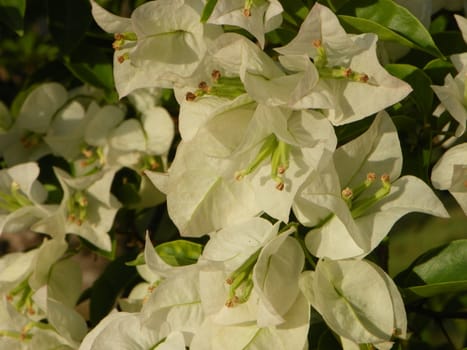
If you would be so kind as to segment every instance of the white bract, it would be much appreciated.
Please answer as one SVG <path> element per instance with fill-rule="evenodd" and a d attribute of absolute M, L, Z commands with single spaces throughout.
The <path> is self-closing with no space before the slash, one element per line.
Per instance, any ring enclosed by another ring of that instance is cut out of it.
<path fill-rule="evenodd" d="M 29 93 L 22 105 L 18 116 L 6 133 L 0 135 L 0 145 L 1 153 L 6 162 L 10 166 L 24 162 L 37 160 L 47 154 L 51 153 L 49 146 L 45 143 L 43 139 L 55 117 L 62 109 L 67 107 L 66 104 L 68 98 L 68 94 L 64 87 L 57 83 L 45 83 L 40 85 Z"/>
<path fill-rule="evenodd" d="M 44 202 L 47 196 L 47 192 L 38 181 L 39 171 L 39 167 L 36 163 L 30 162 L 17 165 L 6 169 L 0 170 L 0 234 L 4 232 L 14 233 L 27 231 L 33 223 L 46 216 L 47 212 L 46 208 L 39 205 Z"/>
<path fill-rule="evenodd" d="M 466 129 L 467 117 L 467 96 L 465 95 L 467 80 L 467 53 L 452 55 L 450 58 L 459 73 L 454 77 L 450 74 L 446 75 L 443 86 L 432 85 L 431 87 L 439 99 L 441 104 L 435 112 L 438 114 L 446 109 L 458 123 L 458 126 L 455 132 L 455 136 L 459 137 L 463 135 Z M 467 19 L 463 17 L 456 15 L 455 18 L 461 30 L 465 42 L 467 43 Z"/>
<path fill-rule="evenodd" d="M 407 321 L 403 301 L 396 286 L 389 276 L 381 269 L 373 264 L 364 260 L 353 260 L 331 261 L 326 259 L 319 261 L 315 271 L 305 271 L 300 278 L 300 287 L 310 303 L 321 315 L 331 329 L 341 336 L 360 344 L 371 343 L 379 349 L 389 350 L 392 345 L 390 341 L 393 336 L 405 338 L 407 329 Z"/>
<path fill-rule="evenodd" d="M 204 3 L 197 0 L 158 0 L 145 3 L 134 10 L 130 18 L 125 18 L 113 15 L 98 5 L 95 1 L 91 1 L 93 17 L 101 28 L 110 33 L 115 33 L 114 75 L 116 87 L 120 97 L 124 97 L 135 89 L 146 87 L 172 87 L 174 83 L 182 81 L 194 73 L 203 59 L 207 49 L 207 41 L 219 34 L 222 30 L 211 25 L 205 25 L 200 22 L 200 12 Z"/>
<path fill-rule="evenodd" d="M 401 100 L 411 92 L 411 87 L 406 83 L 392 76 L 379 64 L 376 53 L 377 36 L 370 33 L 358 35 L 347 34 L 339 23 L 336 15 L 326 7 L 317 3 L 313 7 L 301 26 L 297 35 L 289 44 L 275 50 L 284 55 L 308 55 L 313 61 L 318 70 L 322 83 L 321 87 L 328 91 L 333 100 L 332 107 L 324 109 L 323 112 L 334 125 L 341 125 L 356 121 L 375 113 Z M 310 104 L 308 108 L 314 108 Z"/>
<path fill-rule="evenodd" d="M 282 15 L 283 9 L 279 1 L 275 0 L 247 0 L 222 0 L 217 2 L 213 12 L 207 22 L 220 25 L 233 25 L 243 28 L 252 34 L 258 41 L 262 49 L 265 43 L 264 34 L 279 27 L 282 21 Z"/>
<path fill-rule="evenodd" d="M 0 343 L 2 347 L 10 343 L 22 349 L 42 349 L 50 346 L 67 345 L 65 348 L 76 349 L 87 330 L 84 319 L 73 308 L 79 296 L 81 283 L 81 272 L 75 263 L 70 260 L 60 260 L 68 246 L 65 241 L 58 239 L 44 240 L 40 247 L 25 253 L 15 253 L 7 255 L 0 260 L 1 271 L 0 276 L 1 285 L 0 294 L 4 302 L 0 307 Z M 45 323 L 38 322 L 46 318 L 49 322 Z"/>
<path fill-rule="evenodd" d="M 382 112 L 376 118 L 372 125 L 365 133 L 336 150 L 333 156 L 334 162 L 329 162 L 328 166 L 315 172 L 299 191 L 294 207 L 295 214 L 300 222 L 313 228 L 306 236 L 306 246 L 314 256 L 340 259 L 365 255 L 371 252 L 387 234 L 395 222 L 405 214 L 415 211 L 448 218 L 445 208 L 429 187 L 421 180 L 413 176 L 401 176 L 402 156 L 396 129 L 387 113 Z M 376 178 L 381 176 L 381 182 Z"/>
<path fill-rule="evenodd" d="M 254 192 L 251 185 L 246 181 L 237 182 L 233 175 L 240 165 L 229 159 L 216 158 L 207 156 L 200 150 L 199 142 L 193 140 L 189 142 L 181 142 L 178 147 L 176 157 L 167 175 L 156 173 L 147 173 L 150 179 L 156 187 L 167 195 L 167 203 L 169 215 L 183 236 L 201 236 L 238 222 L 239 218 L 247 218 L 257 215 L 260 211 L 255 201 Z"/>
<path fill-rule="evenodd" d="M 435 165 L 432 171 L 431 179 L 434 187 L 441 190 L 448 190 L 457 201 L 466 215 L 467 215 L 467 142 L 453 147 L 447 151 Z"/>
<path fill-rule="evenodd" d="M 201 285 L 205 309 L 216 310 L 213 300 L 223 300 L 223 304 L 217 305 L 215 321 L 222 323 L 236 322 L 234 315 L 239 312 L 236 308 L 245 309 L 242 303 L 250 302 L 250 292 L 256 301 L 253 303 L 255 311 L 251 310 L 250 321 L 255 321 L 259 327 L 265 327 L 278 325 L 284 322 L 284 316 L 292 306 L 299 293 L 297 281 L 304 264 L 304 256 L 301 246 L 289 236 L 294 230 L 290 229 L 278 235 L 279 223 L 273 225 L 261 218 L 252 218 L 242 223 L 225 228 L 212 235 L 204 250 L 200 261 L 205 260 L 222 263 L 229 277 L 221 276 L 230 285 L 228 292 L 221 287 L 222 281 L 215 281 L 208 284 L 218 284 L 213 290 L 220 290 L 221 296 L 214 297 L 211 289 Z"/>
<path fill-rule="evenodd" d="M 99 248 L 107 251 L 111 251 L 111 241 L 108 232 L 112 226 L 115 215 L 121 205 L 118 201 L 110 192 L 110 187 L 116 170 L 112 169 L 102 170 L 91 175 L 74 178 L 61 169 L 55 168 L 55 173 L 60 183 L 64 193 L 60 206 L 46 218 L 43 219 L 33 225 L 32 230 L 49 234 L 53 237 L 60 237 L 68 233 L 76 234 L 87 240 Z"/>
<path fill-rule="evenodd" d="M 467 108 L 466 110 L 467 101 L 465 101 L 464 91 L 466 82 L 466 72 L 461 72 L 453 78 L 449 73 L 445 78 L 444 85 L 440 86 L 433 85 L 432 88 L 441 102 L 441 106 L 443 106 L 459 124 L 455 133 L 456 138 L 461 136 L 465 133 L 467 118 Z"/>

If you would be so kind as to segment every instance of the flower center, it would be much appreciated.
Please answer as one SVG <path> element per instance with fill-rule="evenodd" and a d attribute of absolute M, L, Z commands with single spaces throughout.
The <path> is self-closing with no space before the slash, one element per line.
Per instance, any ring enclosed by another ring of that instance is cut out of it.
<path fill-rule="evenodd" d="M 281 175 L 285 173 L 289 166 L 290 145 L 280 140 L 279 141 L 273 133 L 264 139 L 263 144 L 254 160 L 244 169 L 236 172 L 234 177 L 238 180 L 240 180 L 245 176 L 253 172 L 268 158 L 270 158 L 271 168 L 271 177 L 276 183 L 276 189 L 282 191 L 284 188 L 284 181 Z"/>
<path fill-rule="evenodd" d="M 0 208 L 10 213 L 20 208 L 33 205 L 32 201 L 27 198 L 22 192 L 20 188 L 19 184 L 14 181 L 10 184 L 10 189 L 9 193 L 0 191 Z"/>
<path fill-rule="evenodd" d="M 373 194 L 363 198 L 359 197 L 370 188 L 376 180 L 376 173 L 369 173 L 363 183 L 352 189 L 347 187 L 342 190 L 341 195 L 351 211 L 352 217 L 355 218 L 362 216 L 369 208 L 386 196 L 390 192 L 391 186 L 389 175 L 385 174 L 381 176 L 381 187 Z"/>
<path fill-rule="evenodd" d="M 220 97 L 224 97 L 228 98 L 233 99 L 245 93 L 246 93 L 245 89 L 242 82 L 239 77 L 226 77 L 222 76 L 218 70 L 214 70 L 211 75 L 211 85 L 204 81 L 199 83 L 198 88 L 195 92 L 188 92 L 186 95 L 186 101 L 194 101 L 198 97 L 206 95 L 211 95 Z"/>
<path fill-rule="evenodd" d="M 138 166 L 140 173 L 143 173 L 145 170 L 158 171 L 156 170 L 163 171 L 162 166 L 162 160 L 160 157 L 149 155 L 142 155 L 139 162 Z"/>
<path fill-rule="evenodd" d="M 72 194 L 68 200 L 67 204 L 68 214 L 68 220 L 78 225 L 82 225 L 83 221 L 87 218 L 88 201 L 87 197 L 84 195 L 83 191 L 77 191 Z"/>
<path fill-rule="evenodd" d="M 329 67 L 328 64 L 327 54 L 325 49 L 320 40 L 314 40 L 313 45 L 317 51 L 317 55 L 312 59 L 319 73 L 319 76 L 324 79 L 344 79 L 350 81 L 364 83 L 368 83 L 369 77 L 367 74 L 353 71 L 350 67 L 337 66 Z"/>
<path fill-rule="evenodd" d="M 229 297 L 225 304 L 228 307 L 233 307 L 239 304 L 244 303 L 248 300 L 254 285 L 252 280 L 253 270 L 261 250 L 261 248 L 254 253 L 238 268 L 227 278 L 226 283 L 230 285 L 229 293 Z"/>
<path fill-rule="evenodd" d="M 30 286 L 29 287 L 28 278 L 24 280 L 7 294 L 7 300 L 11 302 L 16 309 L 17 310 L 22 313 L 27 313 L 30 315 L 36 314 L 36 312 L 32 298 L 34 292 Z"/>
<path fill-rule="evenodd" d="M 42 143 L 42 135 L 40 134 L 29 131 L 22 137 L 21 137 L 20 141 L 24 148 L 29 149 L 33 148 L 37 146 Z"/>
<path fill-rule="evenodd" d="M 104 152 L 102 147 L 98 147 L 87 145 L 81 147 L 81 154 L 83 154 L 85 158 L 81 162 L 81 166 L 89 166 L 89 165 L 97 163 L 97 167 L 101 168 L 105 163 L 105 159 Z"/>
<path fill-rule="evenodd" d="M 112 44 L 113 49 L 116 50 L 121 50 L 125 44 L 129 42 L 133 42 L 137 41 L 137 37 L 135 33 L 131 32 L 127 32 L 125 33 L 116 33 L 114 36 L 114 41 Z"/>

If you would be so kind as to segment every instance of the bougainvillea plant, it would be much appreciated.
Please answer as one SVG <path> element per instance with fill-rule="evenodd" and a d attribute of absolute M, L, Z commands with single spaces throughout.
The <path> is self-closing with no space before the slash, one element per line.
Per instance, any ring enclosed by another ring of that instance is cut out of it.
<path fill-rule="evenodd" d="M 4 0 L 0 2 L 0 229 L 0 349 L 276 350 L 346 350 L 461 349 L 467 346 L 467 22 L 462 1 L 411 0 L 121 0 Z"/>

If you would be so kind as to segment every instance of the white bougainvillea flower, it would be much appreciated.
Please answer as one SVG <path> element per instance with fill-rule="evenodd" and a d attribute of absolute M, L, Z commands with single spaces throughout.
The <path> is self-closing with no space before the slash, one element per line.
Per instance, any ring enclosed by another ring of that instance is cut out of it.
<path fill-rule="evenodd" d="M 458 137 L 463 135 L 466 129 L 467 115 L 467 101 L 465 100 L 464 93 L 466 81 L 466 72 L 460 72 L 454 79 L 450 73 L 445 78 L 444 85 L 442 86 L 432 85 L 431 87 L 439 99 L 441 104 L 459 124 L 454 135 Z"/>
<path fill-rule="evenodd" d="M 315 172 L 300 189 L 294 204 L 294 211 L 299 221 L 306 226 L 312 227 L 305 240 L 307 247 L 314 256 L 340 259 L 366 255 L 374 249 L 387 234 L 395 222 L 405 214 L 414 211 L 442 217 L 449 216 L 441 202 L 424 182 L 413 176 L 400 176 L 402 161 L 402 155 L 396 129 L 387 113 L 383 112 L 378 115 L 370 128 L 359 137 L 337 149 L 333 156 L 334 164 L 329 161 L 328 166 Z M 381 182 L 376 178 L 381 177 Z"/>
<path fill-rule="evenodd" d="M 21 164 L 8 168 L 0 170 L 0 234 L 4 232 L 14 233 L 15 232 L 23 232 L 29 229 L 32 224 L 42 218 L 48 215 L 46 208 L 39 205 L 44 202 L 47 197 L 47 192 L 37 180 L 39 173 L 39 168 L 37 164 L 31 162 Z"/>
<path fill-rule="evenodd" d="M 297 190 L 311 172 L 324 158 L 325 150 L 335 150 L 336 139 L 331 124 L 317 111 L 296 111 L 259 105 L 253 112 L 250 105 L 242 105 L 237 108 L 239 119 L 233 109 L 213 116 L 202 125 L 191 141 L 182 143 L 179 147 L 165 184 L 169 214 L 184 235 L 193 235 L 192 231 L 198 224 L 197 235 L 208 233 L 234 223 L 233 218 L 244 220 L 263 211 L 284 222 L 288 222 L 291 207 Z M 154 174 L 150 177 L 161 190 L 161 185 Z M 239 134 L 237 127 L 244 131 Z M 225 129 L 226 124 L 233 126 Z M 234 217 L 233 212 L 240 214 Z M 203 211 L 205 216 L 201 219 Z"/>
<path fill-rule="evenodd" d="M 446 110 L 459 123 L 455 133 L 456 138 L 463 135 L 466 129 L 467 117 L 467 98 L 465 95 L 467 80 L 467 53 L 461 53 L 450 56 L 450 59 L 459 73 L 454 77 L 450 74 L 446 75 L 444 81 L 444 85 L 440 86 L 434 85 L 431 86 L 440 101 L 440 104 L 434 113 L 437 117 Z M 465 42 L 467 43 L 467 19 L 458 15 L 454 15 L 457 23 L 460 29 Z"/>
<path fill-rule="evenodd" d="M 68 246 L 64 240 L 60 239 L 44 240 L 41 246 L 26 253 L 18 253 L 8 254 L 0 260 L 0 263 L 3 267 L 0 276 L 1 286 L 0 291 L 1 297 L 6 299 L 19 315 L 20 314 L 28 320 L 29 326 L 24 329 L 24 333 L 31 337 L 38 321 L 48 317 L 47 309 L 43 307 L 43 303 L 37 300 L 36 296 L 40 289 L 47 289 L 47 285 L 51 279 L 51 274 L 57 262 L 62 257 Z M 67 289 L 58 291 L 55 286 L 55 293 L 52 294 L 62 300 L 67 293 Z M 84 335 L 86 328 L 84 320 L 79 316 L 81 327 L 81 334 Z M 76 341 L 81 339 L 72 340 L 70 337 L 68 340 L 76 346 Z M 70 310 L 71 306 L 66 306 L 62 305 Z M 46 327 L 54 331 L 54 327 Z M 69 284 L 74 284 L 71 278 Z M 54 314 L 52 318 L 57 319 Z M 62 304 L 60 301 L 55 304 Z M 68 338 L 65 334 L 63 338 Z M 0 325 L 0 333 L 2 330 Z"/>
<path fill-rule="evenodd" d="M 117 168 L 111 168 L 86 176 L 73 178 L 69 174 L 58 168 L 54 168 L 55 173 L 60 183 L 64 193 L 60 206 L 48 217 L 37 222 L 31 229 L 37 232 L 41 232 L 49 234 L 54 237 L 69 233 L 76 234 L 87 240 L 99 248 L 107 251 L 111 251 L 111 242 L 108 232 L 112 226 L 115 215 L 117 211 L 121 206 L 117 199 L 110 193 L 111 184 Z"/>
<path fill-rule="evenodd" d="M 75 342 L 71 341 L 57 332 L 53 327 L 40 322 L 34 321 L 16 310 L 4 297 L 0 302 L 0 347 L 5 349 L 20 350 L 48 349 L 52 348 L 69 349 L 75 349 L 79 345 Z"/>
<path fill-rule="evenodd" d="M 316 68 L 307 55 L 303 54 L 286 56 L 279 56 L 280 65 L 258 47 L 242 35 L 231 33 L 225 33 L 216 40 L 212 54 L 213 66 L 222 67 L 227 73 L 240 78 L 249 96 L 259 103 L 271 106 L 285 106 L 296 109 L 309 108 L 331 108 L 334 102 L 326 87 L 322 85 Z"/>
<path fill-rule="evenodd" d="M 406 83 L 390 75 L 378 62 L 376 51 L 377 36 L 370 33 L 359 35 L 352 35 L 345 32 L 334 13 L 326 7 L 317 3 L 313 7 L 301 26 L 297 35 L 289 44 L 275 50 L 284 55 L 308 55 L 313 61 L 319 73 L 321 81 L 334 99 L 332 108 L 324 109 L 323 112 L 334 125 L 340 125 L 356 121 L 379 111 L 401 100 L 411 92 L 411 87 Z"/>
<path fill-rule="evenodd" d="M 467 142 L 453 147 L 447 151 L 435 165 L 432 171 L 431 179 L 434 187 L 441 190 L 448 190 L 457 201 L 466 215 L 467 215 Z"/>
<path fill-rule="evenodd" d="M 161 0 L 147 2 L 134 10 L 130 18 L 124 18 L 111 14 L 98 5 L 95 1 L 91 1 L 93 17 L 101 28 L 110 33 L 114 33 L 116 39 L 113 46 L 116 50 L 114 57 L 114 75 L 116 87 L 120 97 L 124 97 L 135 89 L 146 87 L 172 87 L 175 82 L 188 77 L 193 74 L 204 57 L 207 49 L 207 42 L 220 33 L 222 29 L 200 23 L 200 14 L 204 4 L 197 0 Z"/>
<path fill-rule="evenodd" d="M 84 318 L 75 309 L 76 302 L 78 301 L 80 295 L 82 274 L 78 263 L 70 259 L 57 260 L 51 266 L 46 277 L 45 285 L 36 290 L 32 298 L 35 303 L 45 315 L 49 324 L 63 337 L 68 340 L 70 344 L 74 344 L 73 348 L 77 348 L 79 344 L 86 334 L 88 329 Z M 55 251 L 51 256 L 56 256 Z M 62 283 L 66 279 L 66 284 Z"/>
<path fill-rule="evenodd" d="M 45 83 L 40 85 L 29 93 L 22 105 L 18 115 L 10 129 L 4 134 L 0 134 L 0 148 L 3 156 L 6 162 L 10 166 L 24 162 L 36 160 L 47 154 L 51 153 L 49 146 L 44 142 L 43 138 L 47 132 L 55 116 L 67 102 L 68 94 L 64 87 L 57 83 Z"/>
<path fill-rule="evenodd" d="M 124 119 L 125 111 L 120 107 L 113 105 L 106 105 L 101 107 L 92 101 L 87 108 L 85 120 L 83 122 L 80 141 L 76 143 L 77 147 L 73 148 L 73 153 L 65 158 L 73 164 L 73 170 L 75 175 L 79 176 L 93 173 L 105 168 L 119 167 L 119 165 L 110 154 L 111 152 L 109 141 L 112 131 L 116 129 Z M 61 139 L 60 143 L 65 140 Z"/>
<path fill-rule="evenodd" d="M 87 122 L 85 109 L 83 105 L 76 101 L 72 101 L 58 113 L 50 124 L 47 133 L 44 137 L 44 141 L 48 144 L 53 153 L 66 159 L 72 159 L 77 157 L 80 153 L 80 147 L 82 143 L 83 133 Z"/>
<path fill-rule="evenodd" d="M 285 322 L 284 316 L 292 306 L 299 294 L 299 290 L 297 282 L 304 265 L 304 254 L 300 245 L 295 239 L 288 236 L 296 230 L 292 227 L 278 235 L 280 221 L 274 225 L 261 218 L 253 218 L 241 223 L 225 228 L 211 235 L 211 239 L 207 244 L 200 259 L 223 264 L 223 273 L 219 274 L 211 271 L 201 273 L 201 278 L 207 280 L 200 286 L 203 299 L 203 307 L 211 313 L 216 314 L 215 321 L 222 324 L 239 323 L 246 321 L 254 321 L 261 327 L 273 326 Z M 277 289 L 278 284 L 283 287 Z"/>
<path fill-rule="evenodd" d="M 163 170 L 165 164 L 158 164 L 154 157 L 167 154 L 174 136 L 174 124 L 169 114 L 164 108 L 155 106 L 144 111 L 139 119 L 133 118 L 125 120 L 113 130 L 109 136 L 109 142 L 112 149 L 111 157 L 120 165 L 130 167 L 140 172 L 147 169 L 154 170 Z"/>
<path fill-rule="evenodd" d="M 393 336 L 406 338 L 407 322 L 403 300 L 396 286 L 390 277 L 379 267 L 364 260 L 350 260 L 332 261 L 323 259 L 318 262 L 316 270 L 303 272 L 300 278 L 300 287 L 310 303 L 321 315 L 329 327 L 338 334 L 359 344 L 371 343 L 379 349 L 389 350 L 392 345 L 390 341 Z"/>
<path fill-rule="evenodd" d="M 208 21 L 210 23 L 221 25 L 233 25 L 243 28 L 252 34 L 258 41 L 261 47 L 264 48 L 265 40 L 264 34 L 273 30 L 280 26 L 282 19 L 281 13 L 284 11 L 279 1 L 275 0 L 260 1 L 252 0 L 222 0 L 218 1 Z"/>
<path fill-rule="evenodd" d="M 3 267 L 0 274 L 1 288 L 0 293 L 3 299 L 8 301 L 7 309 L 10 316 L 21 321 L 22 326 L 10 319 L 6 328 L 3 322 L 0 310 L 0 345 L 4 336 L 14 339 L 19 343 L 24 340 L 22 349 L 48 348 L 53 345 L 66 345 L 70 348 L 76 349 L 87 331 L 87 327 L 84 319 L 74 308 L 81 292 L 81 272 L 78 264 L 70 259 L 61 260 L 69 245 L 63 240 L 59 239 L 44 240 L 40 247 L 25 253 L 16 253 L 10 254 L 0 259 L 0 263 Z M 38 322 L 47 318 L 47 323 Z M 50 337 L 48 346 L 45 345 Z M 8 333 L 3 333 L 8 329 Z"/>
<path fill-rule="evenodd" d="M 248 166 L 239 168 L 235 175 L 239 182 L 247 181 L 251 183 L 259 207 L 271 216 L 287 223 L 296 192 L 312 171 L 317 168 L 319 164 L 327 162 L 325 155 L 334 150 L 337 143 L 333 128 L 327 119 L 317 111 L 295 111 L 285 108 L 276 108 L 259 105 L 245 133 L 243 142 L 238 146 L 235 156 L 239 159 L 246 159 Z M 270 156 L 270 161 L 266 160 Z"/>

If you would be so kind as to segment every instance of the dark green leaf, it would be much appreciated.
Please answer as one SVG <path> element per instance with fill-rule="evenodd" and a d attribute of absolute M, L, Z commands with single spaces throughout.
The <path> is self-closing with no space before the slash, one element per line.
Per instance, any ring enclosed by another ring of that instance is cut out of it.
<path fill-rule="evenodd" d="M 285 21 L 294 25 L 299 25 L 305 18 L 308 15 L 309 11 L 308 7 L 303 1 L 299 1 L 295 0 L 296 1 L 281 1 L 281 4 L 284 10 L 283 15 L 284 21 Z"/>
<path fill-rule="evenodd" d="M 440 283 L 435 283 L 422 286 L 417 286 L 404 289 L 404 293 L 411 299 L 427 298 L 442 294 L 451 293 L 457 293 L 467 291 L 467 280 L 465 281 L 456 282 Z"/>
<path fill-rule="evenodd" d="M 168 264 L 174 266 L 181 266 L 188 265 L 196 263 L 198 259 L 202 252 L 203 246 L 200 244 L 184 240 L 177 240 L 165 243 L 159 245 L 155 248 L 157 252 L 164 261 Z"/>
<path fill-rule="evenodd" d="M 22 36 L 24 32 L 23 30 L 24 24 L 24 17 L 26 5 L 26 0 L 0 0 L 0 21 L 6 24 L 11 30 L 15 31 L 18 35 Z"/>
<path fill-rule="evenodd" d="M 217 0 L 208 0 L 203 10 L 201 17 L 201 22 L 204 23 L 209 19 L 212 14 L 217 3 Z"/>
<path fill-rule="evenodd" d="M 367 19 L 344 15 L 338 15 L 339 19 L 342 25 L 343 25 L 347 32 L 360 33 L 370 32 L 377 34 L 380 40 L 390 41 L 394 41 L 411 48 L 418 48 L 417 45 L 403 36 L 384 26 L 376 22 Z"/>
<path fill-rule="evenodd" d="M 48 0 L 48 6 L 49 24 L 50 32 L 60 48 L 65 53 L 69 53 L 75 49 L 79 44 L 91 22 L 91 10 L 89 0 L 74 0 L 70 1 L 56 0 Z"/>
<path fill-rule="evenodd" d="M 374 23 L 387 28 L 410 41 L 417 48 L 437 57 L 444 57 L 436 45 L 428 31 L 418 19 L 405 8 L 398 5 L 392 0 L 356 0 L 349 2 L 339 10 L 339 15 L 346 15 L 368 20 Z"/>
<path fill-rule="evenodd" d="M 414 263 L 406 270 L 397 276 L 396 280 L 399 285 L 405 287 L 404 293 L 409 299 L 429 297 L 439 294 L 451 292 L 454 293 L 467 290 L 467 239 L 454 241 L 442 246 L 430 250 L 416 259 Z"/>
<path fill-rule="evenodd" d="M 432 81 L 424 72 L 424 71 L 414 66 L 406 64 L 390 64 L 385 67 L 391 75 L 395 76 L 405 81 L 410 84 L 413 90 L 409 98 L 413 98 L 419 112 L 424 116 L 428 116 L 432 114 L 433 92 L 431 88 Z"/>
<path fill-rule="evenodd" d="M 136 270 L 132 267 L 125 266 L 125 261 L 130 258 L 127 256 L 120 256 L 109 264 L 99 278 L 94 282 L 90 296 L 90 323 L 94 326 L 111 311 L 115 304 L 117 298 L 120 294 L 132 281 L 137 275 Z"/>
<path fill-rule="evenodd" d="M 437 283 L 457 281 L 467 281 L 467 239 L 462 240 L 457 240 L 443 246 L 430 251 L 425 254 L 416 261 L 416 265 L 413 269 L 413 272 L 426 283 Z"/>

